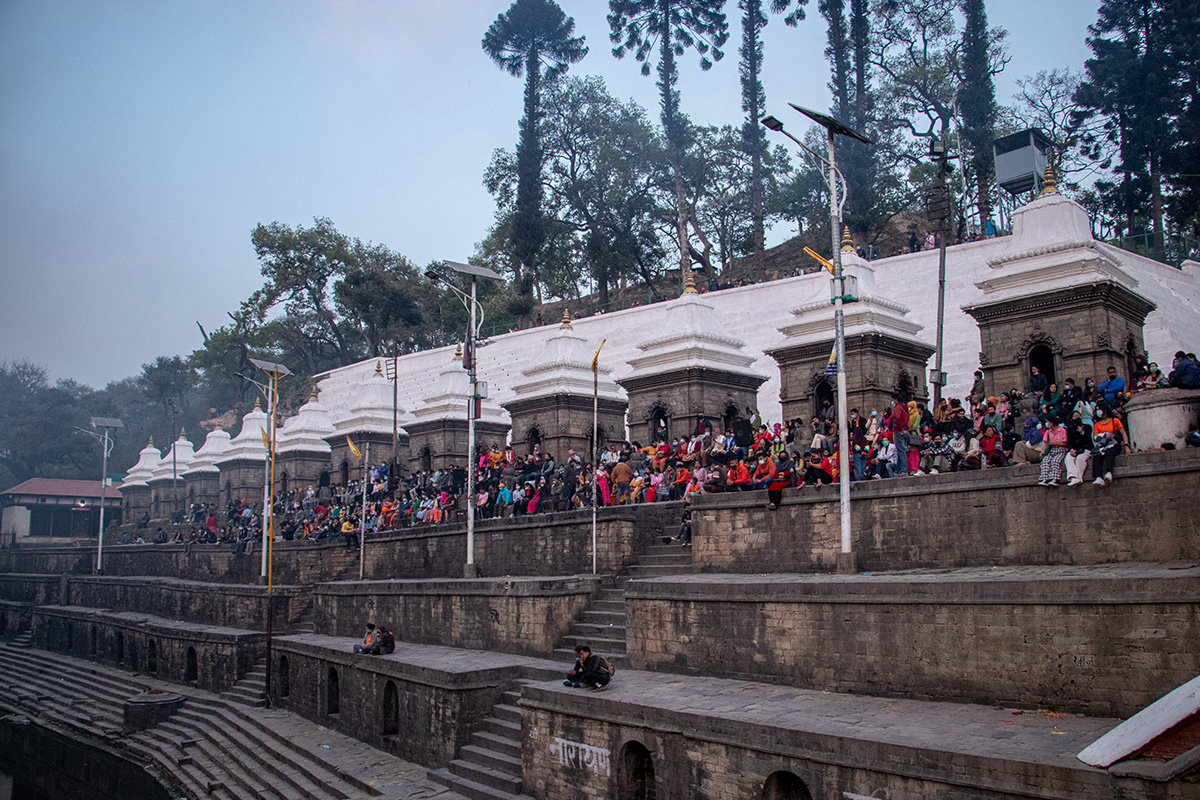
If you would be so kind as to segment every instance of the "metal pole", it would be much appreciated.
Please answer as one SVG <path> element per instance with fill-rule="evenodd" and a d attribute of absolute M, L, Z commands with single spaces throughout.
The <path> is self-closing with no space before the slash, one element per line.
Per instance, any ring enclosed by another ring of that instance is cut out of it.
<path fill-rule="evenodd" d="M 268 450 L 264 464 L 263 516 L 262 530 L 261 577 L 269 581 L 268 566 L 268 525 L 270 472 L 271 468 Z M 275 415 L 274 406 L 274 393 L 273 386 L 268 382 L 267 394 L 268 406 L 268 412 L 273 421 Z"/>
<path fill-rule="evenodd" d="M 109 430 L 106 426 L 104 430 L 101 485 L 100 504 L 99 531 L 96 568 L 97 573 L 102 572 L 102 560 L 106 488 L 107 460 L 109 453 Z"/>
<path fill-rule="evenodd" d="M 598 474 L 599 454 L 598 431 L 598 362 L 594 373 L 593 432 L 593 463 L 596 468 L 593 470 L 592 513 L 592 573 L 597 575 L 597 520 Z M 599 349 L 596 356 L 598 360 Z"/>
<path fill-rule="evenodd" d="M 845 289 L 841 253 L 840 223 L 834 149 L 834 131 L 828 128 L 828 146 L 832 252 L 834 268 L 834 277 L 837 283 L 837 295 L 835 299 L 835 350 L 837 379 L 840 505 L 841 537 L 841 552 L 846 555 L 852 552 L 850 501 L 850 469 L 846 374 L 844 317 L 843 308 Z"/>
<path fill-rule="evenodd" d="M 270 443 L 269 462 L 270 466 L 267 528 L 268 532 L 265 551 L 267 562 L 268 596 L 272 590 L 273 556 L 273 543 L 274 539 L 273 520 L 277 427 L 277 417 L 273 409 L 270 421 Z M 272 373 L 271 378 L 272 395 L 277 398 L 278 373 Z"/>
<path fill-rule="evenodd" d="M 389 471 L 389 488 L 394 488 L 396 480 L 395 472 L 398 455 L 398 355 L 393 355 L 392 379 L 393 385 L 393 423 L 392 442 L 391 465 Z"/>
<path fill-rule="evenodd" d="M 946 226 L 944 224 L 938 234 L 939 244 L 938 301 L 937 319 L 935 369 L 937 380 L 934 386 L 933 409 L 937 409 L 942 397 L 943 344 L 944 332 L 947 235 Z M 939 183 L 947 200 L 949 194 L 946 190 L 945 181 L 945 170 L 946 160 L 944 152 L 939 169 Z"/>
<path fill-rule="evenodd" d="M 364 473 L 362 489 L 363 497 L 361 514 L 359 555 L 360 559 L 359 574 L 359 579 L 362 580 L 364 576 L 364 563 L 366 526 L 365 526 L 367 503 L 367 493 L 369 478 L 370 442 L 368 439 L 366 446 L 364 461 Z"/>
<path fill-rule="evenodd" d="M 475 464 L 474 460 L 476 433 L 475 417 L 477 388 L 477 376 L 475 358 L 476 292 L 476 279 L 472 275 L 471 284 L 471 298 L 466 352 L 468 359 L 468 369 L 471 392 L 467 406 L 468 422 L 467 493 L 467 559 L 464 571 L 465 578 L 476 577 L 474 550 L 475 512 Z"/>

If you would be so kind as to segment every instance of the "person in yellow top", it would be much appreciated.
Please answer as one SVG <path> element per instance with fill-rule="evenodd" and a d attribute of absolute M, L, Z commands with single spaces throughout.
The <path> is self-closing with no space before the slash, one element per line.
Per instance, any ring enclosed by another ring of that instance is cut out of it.
<path fill-rule="evenodd" d="M 346 549 L 351 550 L 357 549 L 359 544 L 358 540 L 358 536 L 355 525 L 348 514 L 341 525 L 341 532 L 345 539 Z"/>

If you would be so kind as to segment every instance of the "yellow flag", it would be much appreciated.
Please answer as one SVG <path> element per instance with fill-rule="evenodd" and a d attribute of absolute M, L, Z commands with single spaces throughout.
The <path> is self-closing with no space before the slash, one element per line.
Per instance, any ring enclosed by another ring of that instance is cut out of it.
<path fill-rule="evenodd" d="M 590 368 L 593 373 L 598 373 L 598 360 L 600 352 L 602 348 L 606 342 L 606 338 L 601 340 L 601 342 L 591 363 Z"/>
<path fill-rule="evenodd" d="M 261 433 L 264 446 L 269 452 L 271 448 L 270 439 L 267 432 L 265 428 L 260 428 Z"/>
<path fill-rule="evenodd" d="M 347 444 L 350 450 L 356 459 L 362 460 L 362 455 L 361 451 L 357 448 L 348 436 L 346 438 Z"/>
<path fill-rule="evenodd" d="M 823 266 L 830 274 L 834 274 L 834 269 L 833 264 L 822 256 L 806 246 L 803 251 Z"/>

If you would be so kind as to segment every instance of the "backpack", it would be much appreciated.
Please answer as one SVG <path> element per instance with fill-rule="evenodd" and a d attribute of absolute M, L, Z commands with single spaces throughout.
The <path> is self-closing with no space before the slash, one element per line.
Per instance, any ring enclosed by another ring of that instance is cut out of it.
<path fill-rule="evenodd" d="M 599 671 L 611 680 L 615 673 L 615 669 L 606 657 L 598 654 L 599 663 Z"/>

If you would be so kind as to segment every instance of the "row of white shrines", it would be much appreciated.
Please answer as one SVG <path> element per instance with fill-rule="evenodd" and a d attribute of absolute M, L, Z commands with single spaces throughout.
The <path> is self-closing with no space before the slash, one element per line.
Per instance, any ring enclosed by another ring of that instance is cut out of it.
<path fill-rule="evenodd" d="M 832 392 L 833 378 L 824 375 L 834 336 L 829 274 L 820 272 L 705 294 L 685 293 L 678 299 L 497 336 L 479 350 L 478 377 L 491 388 L 478 417 L 479 442 L 486 446 L 511 441 L 519 453 L 536 443 L 561 459 L 569 446 L 586 453 L 590 444 L 594 387 L 590 363 L 602 339 L 598 387 L 602 441 L 648 440 L 664 423 L 672 436 L 687 435 L 701 413 L 721 424 L 757 408 L 765 421 L 810 416 Z M 952 246 L 946 255 L 945 397 L 964 397 L 976 368 L 984 371 L 989 393 L 1026 388 L 1030 365 L 1037 364 L 1054 379 L 1102 377 L 1110 362 L 1126 377 L 1134 356 L 1147 354 L 1167 369 L 1176 350 L 1194 350 L 1200 337 L 1200 285 L 1194 260 L 1176 268 L 1095 240 L 1084 208 L 1051 190 L 1015 212 L 1013 235 Z M 373 443 L 372 462 L 389 460 L 396 411 L 402 470 L 464 463 L 469 379 L 454 346 L 399 357 L 395 390 L 375 358 L 324 373 L 308 402 L 278 429 L 277 449 L 285 474 L 290 460 L 292 482 L 339 482 L 349 478 L 345 439 Z M 847 247 L 842 251 L 845 274 L 857 278 L 857 301 L 846 306 L 847 386 L 851 407 L 880 408 L 898 393 L 928 399 L 938 295 L 938 251 L 930 250 L 866 262 Z M 172 477 L 210 478 L 236 465 L 247 470 L 244 492 L 262 483 L 267 415 L 258 407 L 244 417 L 238 435 L 214 429 L 198 451 L 182 435 L 165 454 L 149 445 L 128 473 L 121 492 L 128 497 Z M 204 499 L 224 503 L 241 491 L 222 475 L 219 498 L 206 491 Z"/>

